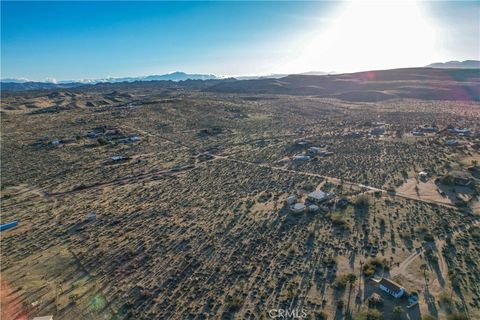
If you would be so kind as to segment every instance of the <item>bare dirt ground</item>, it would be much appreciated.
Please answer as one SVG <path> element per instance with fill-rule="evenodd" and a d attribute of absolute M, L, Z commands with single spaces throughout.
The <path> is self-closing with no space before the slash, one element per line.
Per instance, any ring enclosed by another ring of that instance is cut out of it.
<path fill-rule="evenodd" d="M 449 197 L 443 197 L 440 193 L 438 188 L 432 180 L 424 181 L 419 180 L 416 178 L 410 178 L 402 185 L 395 190 L 399 194 L 405 195 L 409 197 L 421 200 L 427 200 L 435 202 L 449 205 L 453 204 Z"/>
<path fill-rule="evenodd" d="M 452 164 L 477 183 L 465 166 L 477 157 L 478 136 L 457 137 L 463 144 L 447 148 L 445 141 L 451 138 L 445 130 L 421 139 L 406 135 L 416 127 L 435 123 L 442 130 L 453 124 L 479 130 L 477 121 L 462 111 L 480 109 L 477 103 L 407 99 L 376 102 L 356 102 L 312 96 L 229 94 L 150 87 L 114 92 L 100 88 L 86 92 L 79 90 L 56 94 L 40 92 L 5 96 L 2 108 L 2 161 L 2 221 L 19 220 L 19 226 L 2 233 L 2 278 L 8 285 L 2 300 L 15 302 L 10 310 L 14 317 L 53 314 L 62 319 L 266 319 L 271 308 L 305 308 L 310 318 L 347 319 L 366 310 L 372 293 L 379 293 L 386 303 L 380 310 L 386 319 L 391 319 L 394 306 L 404 307 L 403 318 L 419 319 L 428 313 L 444 319 L 448 310 L 440 305 L 441 294 L 452 289 L 448 271 L 454 270 L 462 276 L 451 309 L 476 317 L 480 302 L 475 283 L 479 265 L 469 260 L 478 250 L 476 220 L 468 204 L 463 208 L 452 202 L 461 187 L 444 198 L 437 194 L 433 182 L 419 183 L 417 195 L 411 173 L 426 168 L 438 175 L 448 174 Z M 396 277 L 409 292 L 420 292 L 419 308 L 406 310 L 406 300 L 398 301 L 380 292 L 362 266 L 379 262 L 372 276 Z M 335 194 L 317 213 L 292 214 L 284 200 L 294 193 L 302 203 L 313 189 Z M 295 155 L 308 153 L 309 146 L 320 146 L 330 154 L 312 156 L 308 162 L 293 161 Z M 372 119 L 384 124 L 387 133 L 381 138 L 369 133 L 377 126 Z M 340 282 L 351 273 L 358 277 L 351 285 Z M 429 247 L 439 263 L 426 256 Z M 428 282 L 420 268 L 427 263 Z"/>

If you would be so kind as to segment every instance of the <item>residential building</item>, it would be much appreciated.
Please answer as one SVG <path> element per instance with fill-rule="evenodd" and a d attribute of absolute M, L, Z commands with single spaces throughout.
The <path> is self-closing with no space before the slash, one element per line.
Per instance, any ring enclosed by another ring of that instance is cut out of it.
<path fill-rule="evenodd" d="M 405 290 L 401 285 L 397 283 L 392 280 L 386 278 L 382 278 L 379 282 L 379 288 L 393 296 L 393 297 L 398 298 L 402 297 L 405 292 Z"/>

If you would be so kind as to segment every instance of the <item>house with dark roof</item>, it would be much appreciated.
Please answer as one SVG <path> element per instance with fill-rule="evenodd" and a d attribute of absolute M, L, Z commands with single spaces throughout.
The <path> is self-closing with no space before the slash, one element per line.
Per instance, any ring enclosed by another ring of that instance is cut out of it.
<path fill-rule="evenodd" d="M 379 282 L 379 288 L 384 291 L 396 298 L 398 298 L 402 297 L 405 292 L 405 289 L 399 284 L 391 280 L 386 278 L 382 278 Z"/>

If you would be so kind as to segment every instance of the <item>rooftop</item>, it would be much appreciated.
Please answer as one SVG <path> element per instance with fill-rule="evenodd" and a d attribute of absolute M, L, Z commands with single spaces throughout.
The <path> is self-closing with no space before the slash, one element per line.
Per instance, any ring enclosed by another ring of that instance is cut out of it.
<path fill-rule="evenodd" d="M 397 283 L 392 280 L 386 278 L 382 278 L 378 283 L 384 286 L 388 289 L 394 292 L 398 292 L 402 287 L 401 285 Z"/>

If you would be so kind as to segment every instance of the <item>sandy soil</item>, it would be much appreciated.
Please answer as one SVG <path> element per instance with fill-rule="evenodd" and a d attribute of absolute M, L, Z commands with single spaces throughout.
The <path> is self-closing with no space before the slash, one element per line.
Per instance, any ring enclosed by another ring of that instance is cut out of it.
<path fill-rule="evenodd" d="M 396 190 L 397 193 L 404 194 L 417 199 L 434 201 L 452 205 L 452 201 L 447 197 L 442 197 L 440 193 L 437 191 L 437 187 L 432 180 L 424 181 L 418 181 L 414 178 L 409 178 L 405 183 Z M 418 195 L 415 189 L 416 186 L 418 186 Z"/>

